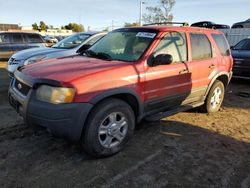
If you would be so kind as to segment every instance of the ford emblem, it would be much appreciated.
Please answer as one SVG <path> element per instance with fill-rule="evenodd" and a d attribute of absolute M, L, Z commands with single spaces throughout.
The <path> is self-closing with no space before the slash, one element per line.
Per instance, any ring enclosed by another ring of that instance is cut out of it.
<path fill-rule="evenodd" d="M 19 82 L 18 85 L 17 85 L 19 90 L 23 89 L 22 88 L 22 86 Z"/>

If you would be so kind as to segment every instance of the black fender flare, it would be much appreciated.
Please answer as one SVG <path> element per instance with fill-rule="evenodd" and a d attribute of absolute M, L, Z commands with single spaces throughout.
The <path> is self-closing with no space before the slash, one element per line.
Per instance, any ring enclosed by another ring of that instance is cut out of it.
<path fill-rule="evenodd" d="M 113 89 L 105 91 L 91 99 L 90 102 L 90 103 L 94 105 L 103 100 L 106 98 L 113 97 L 111 96 L 117 95 L 128 94 L 134 97 L 136 100 L 138 104 L 138 113 L 137 120 L 141 120 L 143 113 L 144 110 L 143 103 L 140 98 L 138 94 L 133 89 L 127 88 L 117 88 Z"/>
<path fill-rule="evenodd" d="M 220 74 L 215 74 L 217 75 L 213 77 L 209 84 L 205 94 L 205 98 L 206 98 L 211 88 L 215 81 L 216 80 L 221 76 L 227 76 L 228 78 L 228 83 L 227 83 L 228 85 L 232 77 L 232 72 L 223 72 L 225 71 L 218 73 Z"/>

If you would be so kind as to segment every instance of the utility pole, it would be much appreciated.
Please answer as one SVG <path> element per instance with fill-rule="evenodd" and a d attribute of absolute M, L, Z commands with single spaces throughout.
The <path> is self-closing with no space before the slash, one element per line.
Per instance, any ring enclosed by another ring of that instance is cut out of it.
<path fill-rule="evenodd" d="M 144 3 L 145 5 L 145 2 L 144 1 L 140 1 L 140 9 L 139 22 L 140 26 L 142 26 L 142 7 Z"/>
<path fill-rule="evenodd" d="M 112 20 L 111 31 L 115 30 L 114 29 L 114 20 Z"/>

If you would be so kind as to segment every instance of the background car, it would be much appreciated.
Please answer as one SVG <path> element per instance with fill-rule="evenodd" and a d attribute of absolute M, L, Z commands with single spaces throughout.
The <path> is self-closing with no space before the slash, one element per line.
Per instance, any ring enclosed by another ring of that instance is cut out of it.
<path fill-rule="evenodd" d="M 250 19 L 248 19 L 242 22 L 240 22 L 233 24 L 232 28 L 250 28 Z"/>
<path fill-rule="evenodd" d="M 200 22 L 194 23 L 190 26 L 197 27 L 201 27 L 215 29 L 229 29 L 230 27 L 229 25 L 219 24 L 214 23 L 210 21 L 204 21 Z"/>
<path fill-rule="evenodd" d="M 237 44 L 233 47 L 232 48 L 232 55 L 234 59 L 233 74 L 234 72 L 233 77 L 237 78 L 250 79 L 250 38 L 246 39 L 244 39 Z"/>
<path fill-rule="evenodd" d="M 61 57 L 75 55 L 79 52 L 77 51 L 85 50 L 89 47 L 91 46 L 105 35 L 106 35 L 106 32 L 84 32 L 76 34 L 75 34 L 68 37 L 62 40 L 50 48 L 41 48 L 24 50 L 13 55 L 9 60 L 7 65 L 7 69 L 10 75 L 11 76 L 16 69 L 21 66 L 30 64 L 35 63 L 42 60 Z"/>
<path fill-rule="evenodd" d="M 21 50 L 37 47 L 45 47 L 46 45 L 45 41 L 44 40 L 40 34 L 34 33 L 13 32 L 3 32 L 1 33 L 0 34 L 0 60 L 8 60 L 11 56 L 13 54 Z"/>
<path fill-rule="evenodd" d="M 54 44 L 58 42 L 58 39 L 55 37 L 46 35 L 45 37 L 44 35 L 44 39 L 47 43 L 51 43 Z"/>

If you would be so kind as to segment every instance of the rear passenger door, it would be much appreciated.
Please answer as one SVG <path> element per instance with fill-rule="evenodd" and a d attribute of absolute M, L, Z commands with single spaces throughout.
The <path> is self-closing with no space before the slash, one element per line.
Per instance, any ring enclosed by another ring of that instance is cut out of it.
<path fill-rule="evenodd" d="M 12 35 L 11 46 L 14 52 L 15 53 L 19 51 L 23 50 L 27 48 L 25 40 L 22 33 L 13 33 Z"/>
<path fill-rule="evenodd" d="M 11 36 L 7 33 L 0 33 L 0 60 L 3 59 L 1 60 L 6 60 L 10 58 L 10 57 L 13 53 L 13 49 L 11 48 L 10 41 L 10 37 L 8 36 Z"/>
<path fill-rule="evenodd" d="M 152 56 L 156 57 L 158 55 L 163 54 L 167 54 L 172 55 L 173 59 L 172 64 L 166 65 L 160 65 L 151 67 L 147 66 L 146 75 L 145 90 L 144 95 L 146 103 L 146 111 L 151 112 L 155 110 L 163 110 L 183 104 L 187 97 L 190 93 L 191 89 L 191 75 L 189 72 L 186 64 L 188 59 L 187 50 L 186 33 L 178 32 L 168 32 L 161 40 L 157 46 L 154 50 Z"/>
<path fill-rule="evenodd" d="M 192 87 L 192 91 L 190 97 L 189 95 L 189 100 L 190 102 L 201 101 L 205 95 L 207 89 L 218 62 L 217 63 L 217 59 L 213 56 L 213 52 L 212 45 L 207 35 L 203 33 L 190 33 L 190 44 L 191 52 L 190 56 L 191 58 L 189 62 L 188 63 L 189 70 L 191 73 Z"/>

